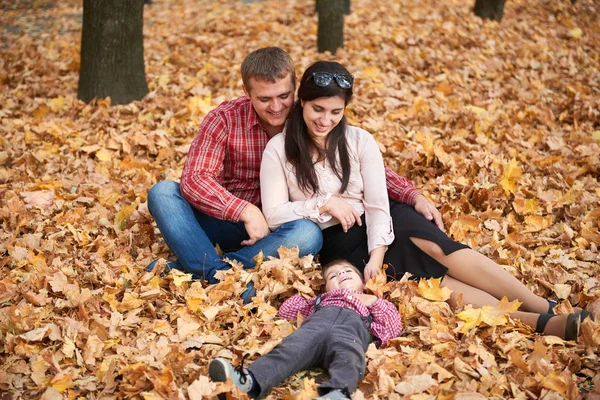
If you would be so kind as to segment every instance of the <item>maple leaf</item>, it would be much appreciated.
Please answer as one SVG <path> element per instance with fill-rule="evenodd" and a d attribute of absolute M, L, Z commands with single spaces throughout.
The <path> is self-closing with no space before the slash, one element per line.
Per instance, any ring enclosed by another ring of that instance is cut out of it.
<path fill-rule="evenodd" d="M 190 400 L 201 400 L 207 398 L 212 395 L 217 385 L 214 382 L 210 381 L 208 377 L 201 375 L 193 382 L 188 387 L 187 392 Z"/>
<path fill-rule="evenodd" d="M 59 112 L 64 108 L 65 104 L 65 99 L 62 95 L 57 97 L 50 100 L 50 107 L 54 113 L 58 113 Z"/>
<path fill-rule="evenodd" d="M 519 164 L 515 158 L 512 158 L 504 167 L 502 175 L 500 179 L 500 185 L 504 190 L 506 194 L 515 193 L 516 191 L 516 187 L 522 175 L 522 170 Z"/>
<path fill-rule="evenodd" d="M 434 301 L 445 301 L 449 299 L 452 292 L 452 290 L 447 287 L 441 287 L 441 278 L 433 278 L 429 279 L 420 279 L 419 282 L 418 291 L 419 295 L 426 299 Z"/>
<path fill-rule="evenodd" d="M 135 202 L 127 206 L 122 207 L 120 211 L 115 214 L 114 220 L 114 224 L 115 228 L 119 230 L 125 228 L 126 224 L 126 219 L 135 211 L 138 206 L 140 202 L 139 197 Z"/>
<path fill-rule="evenodd" d="M 188 101 L 188 108 L 193 116 L 204 116 L 214 108 L 212 104 L 212 99 L 210 95 L 204 98 L 196 96 L 191 97 Z"/>
<path fill-rule="evenodd" d="M 509 302 L 506 297 L 503 297 L 501 301 L 494 306 L 488 305 L 478 309 L 469 308 L 456 315 L 457 317 L 466 322 L 460 330 L 463 334 L 468 332 L 474 328 L 485 324 L 489 326 L 497 326 L 506 325 L 508 322 L 507 314 L 513 312 L 517 311 L 522 303 L 516 300 Z"/>
<path fill-rule="evenodd" d="M 549 228 L 552 224 L 552 216 L 546 216 L 530 215 L 525 218 L 525 223 L 526 227 L 525 232 L 538 232 L 545 229 Z"/>
<path fill-rule="evenodd" d="M 397 384 L 394 389 L 395 392 L 404 395 L 411 395 L 415 394 L 422 393 L 427 390 L 431 387 L 438 384 L 438 381 L 434 379 L 431 375 L 427 374 L 423 374 L 419 375 L 414 375 L 406 377 L 404 381 Z"/>

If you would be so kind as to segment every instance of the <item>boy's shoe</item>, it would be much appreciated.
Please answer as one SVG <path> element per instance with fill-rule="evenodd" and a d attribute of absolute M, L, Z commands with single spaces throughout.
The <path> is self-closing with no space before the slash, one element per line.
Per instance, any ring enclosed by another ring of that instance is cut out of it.
<path fill-rule="evenodd" d="M 345 394 L 340 390 L 334 390 L 332 391 L 314 399 L 315 400 L 333 400 L 346 399 L 350 399 L 350 397 Z"/>
<path fill-rule="evenodd" d="M 241 392 L 248 393 L 252 386 L 252 379 L 249 375 L 246 369 L 239 370 L 235 368 L 226 360 L 222 358 L 217 358 L 212 360 L 209 366 L 209 376 L 213 382 L 225 382 L 229 379 L 231 379 L 234 385 L 239 388 Z"/>
<path fill-rule="evenodd" d="M 254 287 L 254 283 L 255 282 L 251 281 L 247 284 L 247 288 L 242 295 L 243 303 L 244 305 L 252 302 L 252 298 L 256 296 L 256 288 Z"/>

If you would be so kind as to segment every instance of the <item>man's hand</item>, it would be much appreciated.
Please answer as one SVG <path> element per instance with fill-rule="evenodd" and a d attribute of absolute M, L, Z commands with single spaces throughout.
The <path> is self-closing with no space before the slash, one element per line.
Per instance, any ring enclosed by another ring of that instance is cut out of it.
<path fill-rule="evenodd" d="M 243 211 L 239 220 L 244 221 L 245 229 L 249 236 L 249 239 L 241 242 L 241 245 L 246 246 L 252 245 L 269 234 L 269 229 L 267 221 L 259 208 L 251 204 Z"/>
<path fill-rule="evenodd" d="M 441 214 L 433 204 L 423 195 L 419 194 L 416 198 L 414 207 L 417 212 L 421 214 L 427 219 L 431 221 L 433 220 L 440 230 L 444 232 L 444 227 Z"/>
<path fill-rule="evenodd" d="M 320 214 L 326 212 L 330 214 L 340 222 L 345 233 L 356 223 L 360 226 L 362 226 L 362 222 L 359 214 L 350 203 L 340 197 L 332 196 L 323 207 L 319 209 Z"/>

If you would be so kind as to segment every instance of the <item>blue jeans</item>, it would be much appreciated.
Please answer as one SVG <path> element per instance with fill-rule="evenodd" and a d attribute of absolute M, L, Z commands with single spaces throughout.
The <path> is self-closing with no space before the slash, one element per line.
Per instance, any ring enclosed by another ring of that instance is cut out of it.
<path fill-rule="evenodd" d="M 301 257 L 312 253 L 316 256 L 322 245 L 322 234 L 319 226 L 310 220 L 300 219 L 284 224 L 253 245 L 241 247 L 241 241 L 249 239 L 243 222 L 235 223 L 211 217 L 194 208 L 181 194 L 179 183 L 169 180 L 160 182 L 153 186 L 148 195 L 148 206 L 166 243 L 178 260 L 169 264 L 171 267 L 193 274 L 196 279 L 206 279 L 210 283 L 217 283 L 214 277 L 215 271 L 231 269 L 231 265 L 222 260 L 226 258 L 238 261 L 247 269 L 256 266 L 253 257 L 262 251 L 265 257 L 278 255 L 277 249 L 281 246 L 292 248 L 298 246 Z M 217 242 L 225 254 L 220 258 L 215 249 Z"/>

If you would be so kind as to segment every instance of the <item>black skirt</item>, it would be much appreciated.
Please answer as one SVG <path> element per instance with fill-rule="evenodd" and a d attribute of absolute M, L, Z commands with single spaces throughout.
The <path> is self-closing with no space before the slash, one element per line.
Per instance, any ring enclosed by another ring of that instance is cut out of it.
<path fill-rule="evenodd" d="M 447 256 L 458 250 L 469 248 L 469 246 L 453 241 L 433 223 L 417 212 L 409 205 L 390 202 L 390 212 L 392 217 L 395 239 L 393 243 L 389 246 L 384 258 L 384 263 L 388 265 L 387 272 L 388 278 L 399 280 L 407 271 L 413 275 L 412 279 L 427 278 L 443 278 L 447 272 L 447 268 L 418 248 L 409 238 L 414 237 L 437 243 Z M 337 259 L 346 259 L 363 272 L 366 263 L 369 259 L 365 218 L 363 213 L 362 220 L 362 226 L 355 225 L 344 234 L 341 223 L 323 230 L 323 247 L 319 254 L 319 260 L 322 266 Z"/>

